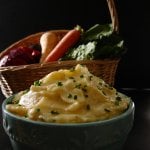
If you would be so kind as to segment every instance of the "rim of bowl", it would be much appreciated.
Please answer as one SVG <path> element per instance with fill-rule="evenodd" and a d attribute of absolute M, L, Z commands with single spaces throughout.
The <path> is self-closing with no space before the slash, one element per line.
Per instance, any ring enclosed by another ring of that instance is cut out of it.
<path fill-rule="evenodd" d="M 80 127 L 83 126 L 88 126 L 100 124 L 102 125 L 103 124 L 109 124 L 110 122 L 114 122 L 120 119 L 124 119 L 123 118 L 128 116 L 129 115 L 133 112 L 134 112 L 135 108 L 135 105 L 131 98 L 129 96 L 129 105 L 126 111 L 121 114 L 112 118 L 104 120 L 99 120 L 91 122 L 75 123 L 54 123 L 48 122 L 36 121 L 24 118 L 25 117 L 18 116 L 8 111 L 7 111 L 6 107 L 5 107 L 7 103 L 10 99 L 12 97 L 14 96 L 12 96 L 8 98 L 3 101 L 2 106 L 2 112 L 15 119 L 17 119 L 23 122 L 30 123 L 37 125 L 48 126 L 77 126 L 75 127 L 80 126 Z"/>

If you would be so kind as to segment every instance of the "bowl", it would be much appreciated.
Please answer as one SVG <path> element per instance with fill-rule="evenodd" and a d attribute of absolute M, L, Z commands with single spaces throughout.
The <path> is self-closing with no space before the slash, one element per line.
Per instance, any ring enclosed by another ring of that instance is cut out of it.
<path fill-rule="evenodd" d="M 11 113 L 6 110 L 6 104 L 12 100 L 13 96 L 11 96 L 4 101 L 2 105 L 3 122 L 3 126 L 6 132 L 10 139 L 12 146 L 14 150 L 51 150 L 101 150 L 99 149 L 106 150 L 121 150 L 132 128 L 134 120 L 134 112 L 135 108 L 134 103 L 130 98 L 130 103 L 128 108 L 125 112 L 120 115 L 110 119 L 106 120 L 86 123 L 70 123 L 65 124 L 57 123 L 48 123 L 29 120 L 15 115 Z"/>

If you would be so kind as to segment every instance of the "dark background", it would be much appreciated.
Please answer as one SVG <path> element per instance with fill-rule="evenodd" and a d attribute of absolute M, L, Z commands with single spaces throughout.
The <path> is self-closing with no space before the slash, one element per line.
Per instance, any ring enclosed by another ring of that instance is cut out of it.
<path fill-rule="evenodd" d="M 14 42 L 30 34 L 42 31 L 53 29 L 68 29 L 72 28 L 78 24 L 82 26 L 85 30 L 90 27 L 97 23 L 110 23 L 110 19 L 109 12 L 107 5 L 106 0 L 55 0 L 34 0 L 0 0 L 0 50 L 2 50 Z M 148 2 L 144 1 L 128 0 L 115 0 L 118 13 L 119 17 L 120 27 L 120 35 L 123 36 L 126 45 L 128 49 L 127 53 L 123 56 L 118 67 L 116 78 L 116 86 L 126 88 L 130 87 L 135 88 L 148 88 L 150 83 L 150 74 L 149 70 L 150 66 L 150 60 L 149 56 L 150 52 L 149 46 L 150 24 L 150 11 L 149 7 Z"/>

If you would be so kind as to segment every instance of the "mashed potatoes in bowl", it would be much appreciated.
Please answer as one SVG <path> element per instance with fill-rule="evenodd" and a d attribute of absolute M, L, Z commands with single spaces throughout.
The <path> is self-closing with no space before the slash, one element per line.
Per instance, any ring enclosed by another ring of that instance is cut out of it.
<path fill-rule="evenodd" d="M 90 122 L 109 119 L 119 115 L 126 111 L 128 109 L 130 102 L 130 98 L 118 92 L 117 90 L 106 83 L 100 78 L 95 76 L 91 73 L 89 71 L 87 67 L 79 64 L 74 67 L 70 69 L 62 69 L 50 73 L 41 79 L 34 82 L 34 84 L 30 86 L 29 90 L 22 91 L 15 95 L 11 103 L 6 105 L 6 109 L 10 112 L 16 115 L 29 119 L 37 121 L 59 123 L 81 123 Z"/>
<path fill-rule="evenodd" d="M 14 150 L 28 150 L 26 149 L 35 150 L 50 150 L 48 149 L 57 150 L 100 150 L 98 149 L 107 150 L 121 150 L 133 125 L 134 117 L 134 102 L 127 96 L 117 91 L 117 90 L 106 83 L 100 78 L 89 72 L 88 68 L 84 65 L 79 64 L 70 69 L 61 69 L 48 74 L 41 79 L 35 82 L 26 90 L 20 92 L 8 98 L 4 101 L 2 106 L 3 124 L 4 129 L 9 137 Z"/>

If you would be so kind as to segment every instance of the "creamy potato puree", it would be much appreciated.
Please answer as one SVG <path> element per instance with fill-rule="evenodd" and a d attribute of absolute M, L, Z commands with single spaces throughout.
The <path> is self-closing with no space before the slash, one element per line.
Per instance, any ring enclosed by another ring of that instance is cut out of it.
<path fill-rule="evenodd" d="M 87 67 L 79 64 L 69 70 L 63 69 L 56 71 L 50 73 L 43 78 L 33 84 L 28 91 L 23 91 L 16 95 L 13 100 L 11 104 L 6 105 L 7 110 L 17 115 L 30 119 L 40 121 L 48 122 L 69 123 L 91 122 L 94 121 L 108 119 L 118 115 L 124 112 L 128 108 L 129 102 L 129 98 L 124 96 L 117 92 L 115 88 L 112 87 L 107 84 L 100 78 L 95 76 L 88 71 Z"/>

